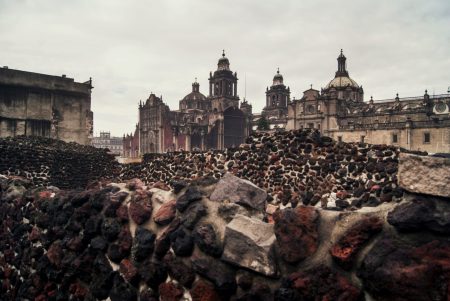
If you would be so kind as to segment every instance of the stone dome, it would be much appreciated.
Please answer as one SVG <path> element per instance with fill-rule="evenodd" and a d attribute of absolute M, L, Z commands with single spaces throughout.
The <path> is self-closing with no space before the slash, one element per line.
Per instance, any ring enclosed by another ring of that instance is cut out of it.
<path fill-rule="evenodd" d="M 329 82 L 326 86 L 325 89 L 328 89 L 332 87 L 337 88 L 344 88 L 348 86 L 352 87 L 353 88 L 359 88 L 359 85 L 352 79 L 348 76 L 337 76 Z"/>
<path fill-rule="evenodd" d="M 273 85 L 282 85 L 283 83 L 283 77 L 280 73 L 278 68 L 276 75 L 275 73 L 275 75 L 273 79 Z"/>

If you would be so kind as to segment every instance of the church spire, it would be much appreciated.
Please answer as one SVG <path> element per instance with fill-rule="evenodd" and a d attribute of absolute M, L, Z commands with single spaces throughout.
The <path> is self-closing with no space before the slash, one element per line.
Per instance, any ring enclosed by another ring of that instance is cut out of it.
<path fill-rule="evenodd" d="M 349 76 L 348 73 L 348 71 L 346 69 L 346 58 L 343 53 L 343 52 L 342 48 L 340 54 L 337 59 L 338 63 L 338 69 L 336 73 L 336 77 L 343 76 Z"/>

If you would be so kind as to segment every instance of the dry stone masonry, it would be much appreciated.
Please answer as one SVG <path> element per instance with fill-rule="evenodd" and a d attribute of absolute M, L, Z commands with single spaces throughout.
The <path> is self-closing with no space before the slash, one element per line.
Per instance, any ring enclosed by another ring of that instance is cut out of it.
<path fill-rule="evenodd" d="M 391 147 L 335 143 L 312 132 L 288 132 L 254 136 L 238 149 L 206 153 L 178 153 L 155 157 L 140 164 L 117 166 L 106 160 L 107 154 L 99 155 L 98 162 L 105 162 L 104 169 L 112 167 L 109 179 L 100 177 L 98 172 L 85 188 L 54 186 L 52 176 L 40 183 L 35 177 L 23 175 L 23 167 L 0 176 L 0 295 L 2 300 L 216 300 L 276 300 L 281 301 L 308 300 L 420 300 L 450 300 L 450 200 L 435 189 L 420 186 L 410 191 L 407 185 L 397 186 L 397 169 L 402 170 L 404 161 L 397 162 L 399 150 Z M 418 169 L 439 165 L 443 174 L 449 159 L 423 157 L 416 164 Z M 77 152 L 64 143 L 58 148 L 49 147 L 48 154 Z M 178 164 L 181 173 L 167 173 L 164 179 L 158 176 Z M 46 153 L 40 149 L 41 139 L 34 147 L 43 158 Z"/>

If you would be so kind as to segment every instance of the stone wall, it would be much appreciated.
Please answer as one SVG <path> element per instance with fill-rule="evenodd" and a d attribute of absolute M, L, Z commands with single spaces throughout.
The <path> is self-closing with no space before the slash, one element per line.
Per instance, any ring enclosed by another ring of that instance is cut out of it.
<path fill-rule="evenodd" d="M 91 146 L 85 146 L 74 143 L 66 143 L 62 141 L 40 137 L 32 137 L 18 136 L 20 137 L 0 138 L 0 175 L 23 177 L 28 180 L 34 185 L 46 186 L 51 185 L 61 188 L 85 188 L 90 183 L 102 179 L 113 179 L 120 169 L 120 165 L 114 160 L 114 155 L 109 155 L 105 149 L 98 149 Z"/>
<path fill-rule="evenodd" d="M 297 206 L 269 205 L 266 192 L 248 181 L 227 174 L 220 180 L 200 179 L 189 184 L 181 181 L 173 183 L 173 190 L 161 182 L 146 186 L 139 179 L 125 183 L 94 187 L 89 190 L 73 192 L 33 187 L 18 179 L 1 179 L 1 213 L 3 222 L 0 234 L 1 295 L 6 299 L 44 300 L 51 298 L 61 299 L 110 300 L 293 300 L 439 300 L 446 301 L 450 295 L 449 200 L 425 195 L 409 195 L 400 201 L 344 212 L 301 205 Z"/>

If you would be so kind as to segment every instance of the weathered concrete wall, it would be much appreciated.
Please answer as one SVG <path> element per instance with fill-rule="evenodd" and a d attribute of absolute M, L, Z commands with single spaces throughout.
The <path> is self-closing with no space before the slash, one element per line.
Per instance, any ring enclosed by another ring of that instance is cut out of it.
<path fill-rule="evenodd" d="M 0 137 L 4 137 L 21 135 L 50 137 L 68 142 L 72 141 L 82 144 L 89 144 L 92 133 L 93 119 L 93 114 L 91 110 L 91 82 L 83 83 L 76 83 L 73 79 L 8 69 L 0 68 Z"/>

